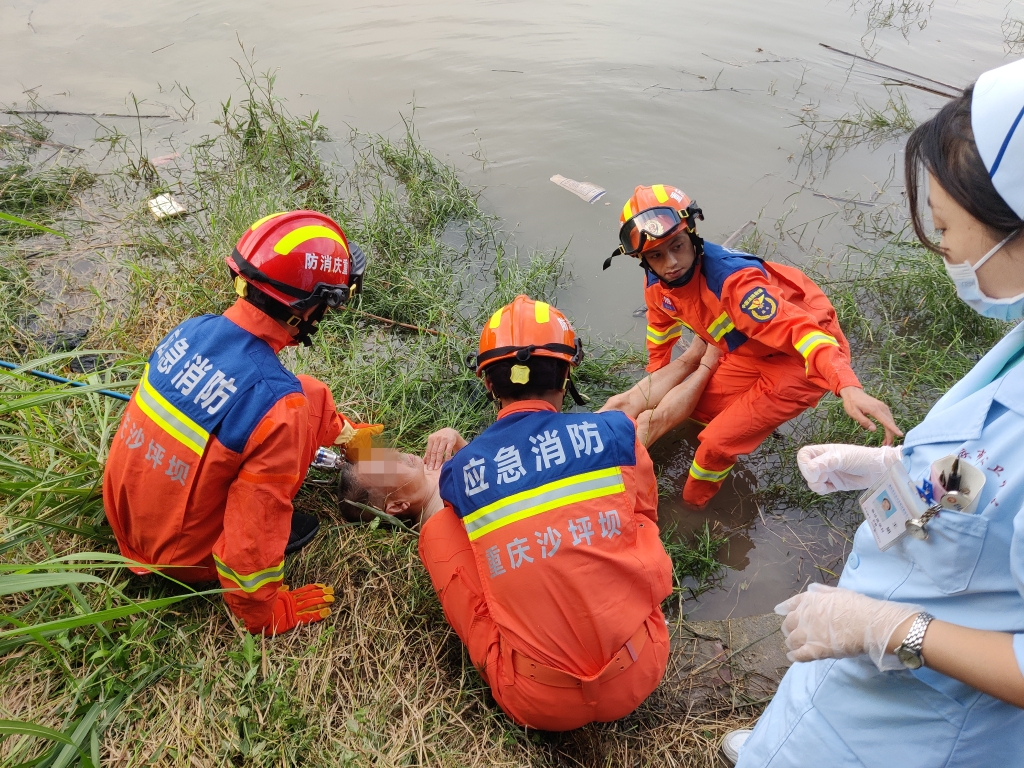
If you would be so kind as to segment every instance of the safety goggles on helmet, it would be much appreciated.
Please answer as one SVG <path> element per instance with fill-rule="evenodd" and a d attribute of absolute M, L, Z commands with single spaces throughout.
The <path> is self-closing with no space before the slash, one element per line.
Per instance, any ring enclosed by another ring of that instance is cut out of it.
<path fill-rule="evenodd" d="M 242 276 L 256 282 L 261 282 L 269 285 L 287 295 L 293 297 L 297 300 L 288 305 L 293 309 L 302 311 L 314 305 L 323 304 L 332 308 L 336 308 L 347 303 L 350 293 L 350 288 L 346 285 L 319 283 L 310 291 L 305 291 L 272 278 L 243 258 L 236 247 L 232 254 L 232 259 Z"/>
<path fill-rule="evenodd" d="M 642 211 L 624 222 L 620 228 L 619 235 L 620 244 L 604 262 L 603 269 L 608 269 L 614 257 L 620 255 L 642 257 L 642 249 L 649 240 L 660 240 L 675 234 L 683 224 L 684 230 L 690 233 L 695 232 L 696 220 L 704 220 L 702 209 L 693 201 L 683 211 L 669 206 L 657 206 Z"/>
<path fill-rule="evenodd" d="M 621 226 L 619 234 L 621 253 L 627 255 L 638 255 L 648 240 L 656 240 L 668 237 L 675 233 L 681 224 L 687 223 L 691 217 L 689 210 L 680 211 L 668 206 L 652 208 L 641 212 L 629 219 Z"/>

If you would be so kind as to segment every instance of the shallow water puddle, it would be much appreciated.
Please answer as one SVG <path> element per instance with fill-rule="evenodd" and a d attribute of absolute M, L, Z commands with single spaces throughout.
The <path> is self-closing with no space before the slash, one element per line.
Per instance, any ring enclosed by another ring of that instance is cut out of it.
<path fill-rule="evenodd" d="M 681 495 L 701 427 L 694 422 L 688 422 L 665 436 L 651 448 L 650 453 L 661 479 L 662 495 L 659 506 L 659 523 L 663 531 L 674 526 L 678 537 L 687 540 L 707 522 L 715 535 L 729 537 L 718 553 L 718 559 L 728 566 L 717 586 L 695 598 L 683 600 L 682 609 L 690 618 L 703 620 L 733 618 L 768 612 L 777 604 L 814 581 L 834 583 L 839 573 L 849 545 L 843 532 L 830 525 L 816 513 L 793 509 L 775 509 L 774 514 L 766 514 L 763 505 L 756 500 L 757 478 L 741 458 L 717 496 L 703 510 L 695 510 L 682 502 Z"/>

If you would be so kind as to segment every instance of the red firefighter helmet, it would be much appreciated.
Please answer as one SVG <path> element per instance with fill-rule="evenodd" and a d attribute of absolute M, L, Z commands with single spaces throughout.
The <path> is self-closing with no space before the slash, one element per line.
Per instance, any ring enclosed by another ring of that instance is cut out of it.
<path fill-rule="evenodd" d="M 273 214 L 257 221 L 243 234 L 231 255 L 225 260 L 232 272 L 260 291 L 289 307 L 301 311 L 320 303 L 334 308 L 347 302 L 353 280 L 352 260 L 346 236 L 338 224 L 326 215 L 315 211 L 300 210 Z"/>
<path fill-rule="evenodd" d="M 519 295 L 510 303 L 493 314 L 482 330 L 478 355 L 470 356 L 471 366 L 479 377 L 486 367 L 498 361 L 512 358 L 525 363 L 531 356 L 548 357 L 564 360 L 575 368 L 583 359 L 582 342 L 576 335 L 570 323 L 563 313 L 549 304 L 531 299 L 524 295 Z"/>

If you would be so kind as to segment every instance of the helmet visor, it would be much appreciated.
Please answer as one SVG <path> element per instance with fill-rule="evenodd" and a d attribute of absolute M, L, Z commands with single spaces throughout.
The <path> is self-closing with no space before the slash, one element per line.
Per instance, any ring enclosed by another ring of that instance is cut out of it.
<path fill-rule="evenodd" d="M 629 255 L 639 254 L 646 240 L 658 240 L 673 234 L 678 227 L 688 217 L 685 212 L 681 213 L 672 207 L 656 207 L 641 212 L 624 223 L 620 229 L 619 238 L 623 253 Z"/>

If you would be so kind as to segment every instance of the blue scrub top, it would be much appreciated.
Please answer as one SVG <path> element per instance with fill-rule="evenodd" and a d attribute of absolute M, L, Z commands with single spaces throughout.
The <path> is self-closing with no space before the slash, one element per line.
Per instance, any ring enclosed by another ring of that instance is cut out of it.
<path fill-rule="evenodd" d="M 939 400 L 922 423 L 906 434 L 903 463 L 916 484 L 929 477 L 932 463 L 951 454 L 980 468 L 987 479 L 975 513 L 968 515 L 944 510 L 928 523 L 925 542 L 906 536 L 886 551 L 880 552 L 866 523 L 860 526 L 838 585 L 875 598 L 919 604 L 939 619 L 968 627 L 1014 633 L 1016 659 L 1024 674 L 1024 365 L 1016 365 L 1024 345 L 1024 325 L 1018 325 L 993 348 L 970 373 Z M 800 766 L 897 766 L 901 768 L 996 765 L 1000 768 L 1024 767 L 1024 712 L 931 669 L 879 672 L 867 656 L 854 658 L 794 664 L 786 674 L 777 693 L 741 751 L 737 768 Z"/>

